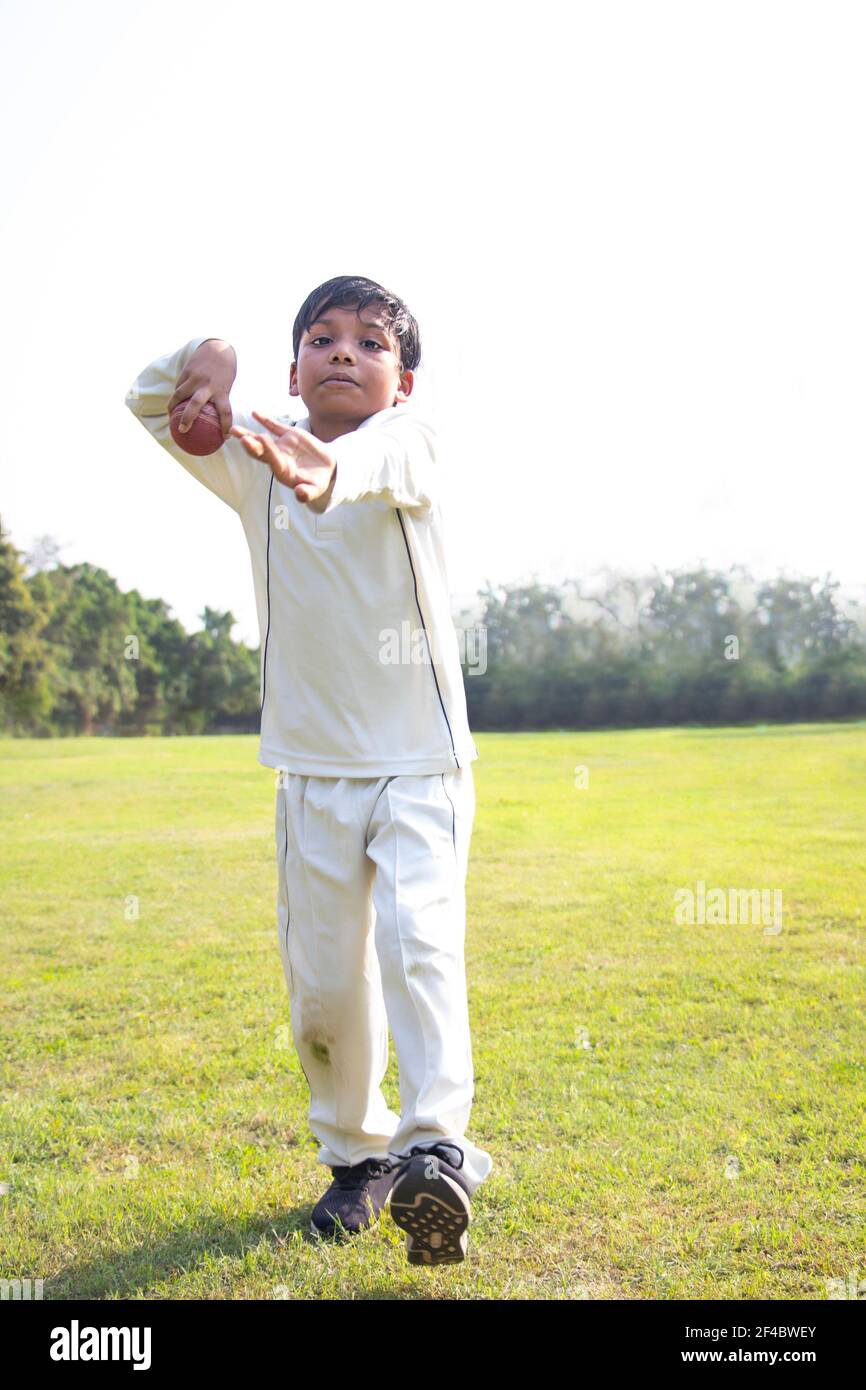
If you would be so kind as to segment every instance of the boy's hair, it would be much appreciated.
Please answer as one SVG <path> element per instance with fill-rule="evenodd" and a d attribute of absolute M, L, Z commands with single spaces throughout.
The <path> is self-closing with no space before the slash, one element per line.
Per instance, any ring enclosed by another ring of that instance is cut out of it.
<path fill-rule="evenodd" d="M 372 302 L 378 302 L 383 308 L 382 318 L 397 341 L 398 353 L 403 371 L 416 370 L 421 358 L 420 331 L 417 322 L 403 301 L 376 282 L 361 276 L 340 276 L 323 283 L 310 293 L 298 312 L 293 328 L 293 349 L 296 362 L 303 332 L 331 307 L 355 308 L 359 314 Z"/>

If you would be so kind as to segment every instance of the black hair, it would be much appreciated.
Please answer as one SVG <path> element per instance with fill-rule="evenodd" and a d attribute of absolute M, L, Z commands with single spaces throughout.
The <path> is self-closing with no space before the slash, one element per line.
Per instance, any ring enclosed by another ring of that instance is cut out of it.
<path fill-rule="evenodd" d="M 310 293 L 299 310 L 293 328 L 293 343 L 294 357 L 297 361 L 302 334 L 330 307 L 355 307 L 359 315 L 373 301 L 382 305 L 385 323 L 396 339 L 402 371 L 415 371 L 420 361 L 421 353 L 420 331 L 417 322 L 402 300 L 379 284 L 365 277 L 355 276 L 340 276 L 324 282 Z"/>

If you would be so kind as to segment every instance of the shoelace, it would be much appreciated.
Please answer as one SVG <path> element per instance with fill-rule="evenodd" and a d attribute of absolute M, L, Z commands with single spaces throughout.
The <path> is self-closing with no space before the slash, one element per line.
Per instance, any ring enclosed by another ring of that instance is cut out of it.
<path fill-rule="evenodd" d="M 389 1160 L 367 1159 L 355 1165 L 334 1169 L 334 1179 L 337 1186 L 344 1190 L 356 1190 L 366 1185 L 372 1179 L 383 1175 L 391 1171 L 394 1166 Z"/>
<path fill-rule="evenodd" d="M 402 1159 L 408 1159 L 418 1154 L 432 1153 L 457 1170 L 462 1167 L 464 1162 L 464 1152 L 460 1147 L 443 1141 L 430 1146 L 417 1145 L 412 1148 L 407 1155 L 398 1155 Z M 459 1155 L 459 1160 L 454 1163 L 453 1158 L 454 1154 Z"/>

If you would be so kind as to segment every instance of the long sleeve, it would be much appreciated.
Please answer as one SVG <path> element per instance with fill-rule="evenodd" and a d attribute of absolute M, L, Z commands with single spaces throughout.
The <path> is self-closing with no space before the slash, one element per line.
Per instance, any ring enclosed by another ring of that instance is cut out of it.
<path fill-rule="evenodd" d="M 380 498 L 390 505 L 421 513 L 429 511 L 435 504 L 439 491 L 436 457 L 436 432 L 429 420 L 413 412 L 401 411 L 398 406 L 379 424 L 375 415 L 356 430 L 337 438 L 330 446 L 337 463 L 335 484 L 326 512 L 341 504 Z"/>
<path fill-rule="evenodd" d="M 159 444 L 193 476 L 223 501 L 240 513 L 250 489 L 261 471 L 262 464 L 250 456 L 235 436 L 230 436 L 218 451 L 208 456 L 198 457 L 188 454 L 175 443 L 170 432 L 167 404 L 175 390 L 178 379 L 192 354 L 207 338 L 201 337 L 191 340 L 176 351 L 156 359 L 143 369 L 126 394 L 125 404 Z M 232 406 L 233 422 L 253 430 L 262 428 L 253 418 Z"/>

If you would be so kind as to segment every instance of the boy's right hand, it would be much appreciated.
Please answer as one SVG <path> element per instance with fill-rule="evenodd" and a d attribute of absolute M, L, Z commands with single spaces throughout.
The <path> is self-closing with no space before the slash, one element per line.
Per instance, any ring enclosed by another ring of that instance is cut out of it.
<path fill-rule="evenodd" d="M 178 402 L 187 402 L 180 420 L 181 425 L 191 426 L 206 402 L 211 401 L 218 412 L 224 441 L 229 437 L 233 419 L 229 396 L 237 372 L 237 359 L 233 347 L 224 340 L 210 339 L 200 345 L 189 359 L 177 382 L 175 390 L 168 402 L 167 409 L 169 416 Z"/>

